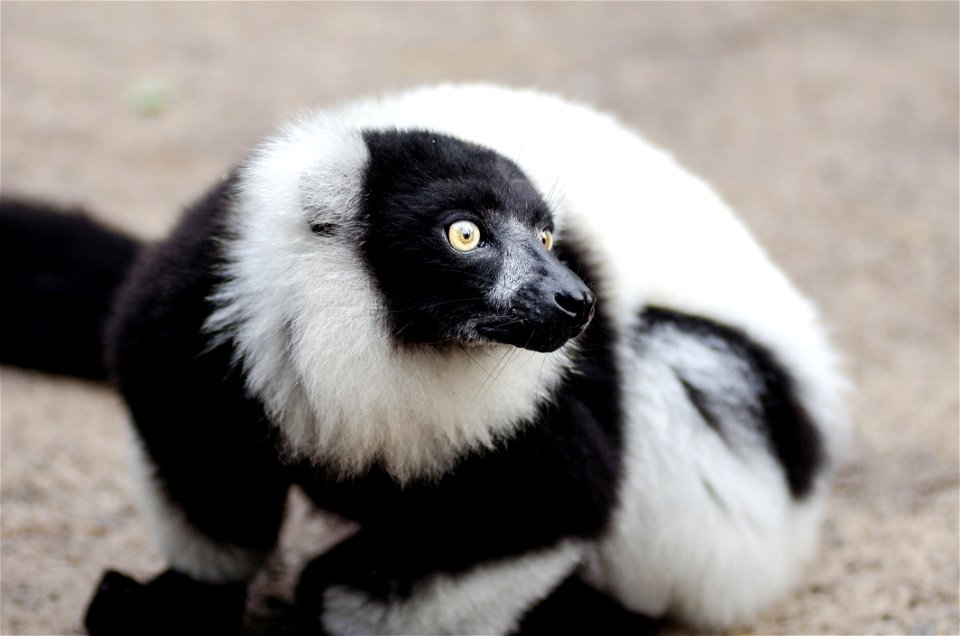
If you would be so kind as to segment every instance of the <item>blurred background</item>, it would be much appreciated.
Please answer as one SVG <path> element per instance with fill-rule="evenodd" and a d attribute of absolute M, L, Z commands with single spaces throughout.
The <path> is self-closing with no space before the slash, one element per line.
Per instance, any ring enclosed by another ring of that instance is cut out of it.
<path fill-rule="evenodd" d="M 159 238 L 174 224 L 180 210 L 290 114 L 352 97 L 441 80 L 483 80 L 550 90 L 612 112 L 715 185 L 745 220 L 774 258 L 820 306 L 852 378 L 851 412 L 859 434 L 831 501 L 820 558 L 797 593 L 743 629 L 755 633 L 960 634 L 958 603 L 958 62 L 958 3 L 594 3 L 532 4 L 4 3 L 0 7 L 0 174 L 3 192 L 86 206 L 100 218 L 143 238 Z M 6 368 L 2 369 L 2 513 L 0 631 L 4 634 L 79 633 L 84 606 L 103 569 L 110 566 L 146 577 L 162 564 L 134 507 L 126 467 L 123 405 L 106 387 Z M 294 501 L 283 549 L 260 578 L 249 633 L 277 630 L 303 543 L 322 540 L 323 524 Z"/>

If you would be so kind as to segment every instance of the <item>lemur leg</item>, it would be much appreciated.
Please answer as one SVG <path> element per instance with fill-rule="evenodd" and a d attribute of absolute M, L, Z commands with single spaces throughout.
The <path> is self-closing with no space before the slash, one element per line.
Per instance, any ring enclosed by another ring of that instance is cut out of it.
<path fill-rule="evenodd" d="M 303 633 L 354 634 L 505 634 L 515 632 L 526 614 L 565 580 L 577 567 L 582 551 L 581 543 L 567 541 L 518 556 L 478 564 L 460 572 L 437 572 L 414 577 L 390 573 L 389 564 L 381 563 L 376 554 L 383 554 L 383 548 L 375 544 L 369 534 L 362 532 L 310 563 L 302 574 L 297 591 L 297 604 L 303 620 L 300 628 Z"/>
<path fill-rule="evenodd" d="M 246 587 L 277 539 L 288 484 L 282 466 L 277 461 L 267 433 L 243 421 L 229 420 L 220 426 L 190 418 L 181 426 L 157 427 L 150 417 L 138 418 L 133 443 L 134 475 L 144 516 L 170 566 L 168 570 L 144 585 L 116 572 L 108 572 L 102 579 L 88 610 L 84 623 L 91 634 L 170 633 L 239 633 L 245 606 Z"/>
<path fill-rule="evenodd" d="M 108 571 L 103 576 L 85 617 L 85 628 L 93 636 L 127 636 L 131 634 L 154 635 L 181 633 L 226 634 L 239 632 L 245 604 L 245 583 L 221 584 L 202 583 L 170 568 L 146 584 L 142 584 L 127 576 L 115 571 Z"/>
<path fill-rule="evenodd" d="M 223 633 L 240 627 L 246 583 L 276 541 L 288 484 L 262 404 L 249 394 L 230 334 L 213 335 L 205 324 L 218 305 L 212 300 L 222 281 L 223 250 L 219 240 L 232 207 L 230 181 L 219 184 L 191 208 L 169 238 L 145 249 L 116 293 L 104 336 L 106 364 L 129 410 L 136 432 L 137 462 L 145 514 L 173 571 L 143 586 L 110 574 L 93 600 L 87 618 L 87 628 L 94 633 L 161 631 L 167 633 Z M 130 603 L 138 607 L 139 615 L 127 609 Z M 200 618 L 194 616 L 193 609 L 203 610 Z M 213 627 L 201 629 L 196 620 Z M 230 601 L 214 602 L 225 594 Z"/>

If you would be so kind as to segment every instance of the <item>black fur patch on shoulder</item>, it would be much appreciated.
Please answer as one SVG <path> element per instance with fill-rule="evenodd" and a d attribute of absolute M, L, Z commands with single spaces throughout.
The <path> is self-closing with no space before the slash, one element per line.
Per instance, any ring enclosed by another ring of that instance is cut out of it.
<path fill-rule="evenodd" d="M 129 408 L 137 430 L 156 469 L 158 481 L 189 521 L 209 538 L 257 549 L 269 549 L 276 540 L 288 482 L 276 454 L 274 437 L 260 403 L 247 395 L 241 371 L 232 364 L 232 342 L 214 346 L 203 326 L 214 307 L 210 298 L 222 275 L 222 238 L 230 232 L 228 217 L 233 195 L 233 180 L 218 185 L 190 209 L 169 237 L 145 252 L 120 291 L 108 332 L 108 360 L 110 369 Z"/>
<path fill-rule="evenodd" d="M 754 388 L 761 412 L 759 419 L 774 454 L 781 464 L 792 495 L 800 500 L 810 493 L 815 478 L 825 462 L 823 446 L 819 432 L 797 396 L 793 379 L 771 352 L 755 342 L 741 330 L 704 318 L 657 307 L 648 307 L 641 313 L 641 329 L 651 331 L 663 326 L 669 326 L 693 337 L 719 339 L 731 352 L 747 364 L 757 382 Z M 691 385 L 681 377 L 690 401 L 704 417 L 705 421 L 715 429 L 719 427 L 700 388 Z"/>

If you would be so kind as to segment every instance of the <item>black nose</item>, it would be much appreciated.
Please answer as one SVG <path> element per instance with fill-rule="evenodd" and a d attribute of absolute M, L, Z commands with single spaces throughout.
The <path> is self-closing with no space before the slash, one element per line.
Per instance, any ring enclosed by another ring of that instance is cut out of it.
<path fill-rule="evenodd" d="M 583 288 L 576 289 L 566 289 L 556 292 L 554 299 L 555 303 L 563 312 L 569 322 L 579 327 L 587 325 L 593 317 L 596 299 L 594 295 L 589 289 Z"/>

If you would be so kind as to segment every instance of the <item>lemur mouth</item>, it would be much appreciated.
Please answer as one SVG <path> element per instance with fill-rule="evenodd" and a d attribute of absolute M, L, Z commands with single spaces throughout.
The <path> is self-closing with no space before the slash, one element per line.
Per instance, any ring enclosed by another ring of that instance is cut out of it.
<path fill-rule="evenodd" d="M 494 342 L 511 345 L 520 348 L 543 353 L 547 353 L 555 351 L 571 340 L 581 335 L 588 325 L 592 316 L 592 311 L 589 317 L 580 324 L 572 325 L 566 325 L 555 323 L 539 323 L 530 321 L 512 322 L 508 324 L 484 326 L 478 328 L 478 332 L 481 336 Z"/>
<path fill-rule="evenodd" d="M 483 337 L 499 343 L 508 344 L 521 348 L 544 353 L 557 350 L 570 340 L 582 334 L 595 315 L 596 296 L 577 278 L 559 290 L 528 295 L 510 309 L 508 314 L 478 325 L 477 332 Z"/>

